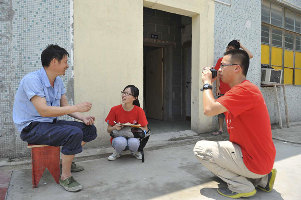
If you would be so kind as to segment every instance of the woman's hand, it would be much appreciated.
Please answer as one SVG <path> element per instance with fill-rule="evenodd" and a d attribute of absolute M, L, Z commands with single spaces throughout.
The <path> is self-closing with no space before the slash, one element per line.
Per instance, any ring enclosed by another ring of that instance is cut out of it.
<path fill-rule="evenodd" d="M 116 124 L 113 126 L 112 127 L 109 123 L 108 125 L 107 132 L 110 133 L 114 130 L 117 130 L 118 131 L 122 129 L 124 127 L 119 123 L 113 122 Z"/>
<path fill-rule="evenodd" d="M 120 124 L 118 123 L 116 123 L 113 127 L 114 129 L 119 131 L 120 130 L 124 127 Z"/>

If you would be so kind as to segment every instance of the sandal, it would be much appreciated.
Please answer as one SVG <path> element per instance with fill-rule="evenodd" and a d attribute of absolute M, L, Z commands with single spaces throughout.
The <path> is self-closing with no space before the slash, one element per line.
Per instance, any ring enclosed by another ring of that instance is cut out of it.
<path fill-rule="evenodd" d="M 224 132 L 222 131 L 219 131 L 211 133 L 212 135 L 217 136 L 222 134 Z"/>

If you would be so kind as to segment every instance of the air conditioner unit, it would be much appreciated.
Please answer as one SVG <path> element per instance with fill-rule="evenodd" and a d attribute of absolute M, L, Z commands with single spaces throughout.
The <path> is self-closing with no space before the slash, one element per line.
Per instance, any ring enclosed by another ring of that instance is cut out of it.
<path fill-rule="evenodd" d="M 261 83 L 264 84 L 281 84 L 282 78 L 283 70 L 276 70 L 272 68 L 262 68 L 261 71 Z"/>

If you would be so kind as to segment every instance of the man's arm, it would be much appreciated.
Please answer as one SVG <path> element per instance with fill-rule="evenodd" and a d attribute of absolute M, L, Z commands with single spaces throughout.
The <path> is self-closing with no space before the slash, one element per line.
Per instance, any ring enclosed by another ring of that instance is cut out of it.
<path fill-rule="evenodd" d="M 78 104 L 73 106 L 66 106 L 62 107 L 52 106 L 48 106 L 45 98 L 39 96 L 35 96 L 31 98 L 31 101 L 40 115 L 43 117 L 56 117 L 61 116 L 72 113 L 77 112 L 86 112 L 90 110 L 91 108 L 91 107 L 90 103 L 85 102 L 85 103 Z"/>
<path fill-rule="evenodd" d="M 87 116 L 77 111 L 78 112 L 69 113 L 68 115 L 76 119 L 83 121 L 86 125 L 90 125 L 94 124 L 95 118 L 94 116 Z M 60 103 L 61 107 L 66 107 L 71 106 L 68 103 L 68 102 L 67 98 L 65 94 L 64 93 L 61 97 Z M 92 104 L 87 102 L 84 103 L 86 103 L 91 106 L 92 106 Z M 80 105 L 79 103 L 78 105 Z"/>
<path fill-rule="evenodd" d="M 203 106 L 204 114 L 207 116 L 214 116 L 227 111 L 227 109 L 221 104 L 214 99 L 213 93 L 211 89 L 208 89 L 203 91 Z"/>
<path fill-rule="evenodd" d="M 218 114 L 226 112 L 227 110 L 223 105 L 216 101 L 213 95 L 212 89 L 207 89 L 203 91 L 203 110 L 205 115 L 208 116 L 214 116 Z M 208 84 L 212 85 L 212 74 L 210 70 L 211 69 L 207 67 L 203 69 L 202 76 L 202 80 L 204 84 L 208 83 Z"/>

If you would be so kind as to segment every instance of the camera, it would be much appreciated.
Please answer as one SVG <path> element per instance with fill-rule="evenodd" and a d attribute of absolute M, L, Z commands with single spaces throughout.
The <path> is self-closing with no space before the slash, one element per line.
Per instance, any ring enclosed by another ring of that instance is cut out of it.
<path fill-rule="evenodd" d="M 217 75 L 217 70 L 212 68 L 212 69 L 209 70 L 212 72 L 212 78 L 215 78 Z"/>

